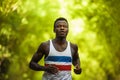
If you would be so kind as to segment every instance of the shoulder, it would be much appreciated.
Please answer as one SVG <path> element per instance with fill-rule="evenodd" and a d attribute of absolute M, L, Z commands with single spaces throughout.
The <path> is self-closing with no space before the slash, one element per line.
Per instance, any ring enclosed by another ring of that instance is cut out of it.
<path fill-rule="evenodd" d="M 70 47 L 73 59 L 73 60 L 76 59 L 77 59 L 78 55 L 78 48 L 77 44 L 70 43 Z"/>
<path fill-rule="evenodd" d="M 45 52 L 49 47 L 49 39 L 48 41 L 42 42 L 41 43 L 39 46 L 38 51 Z"/>
<path fill-rule="evenodd" d="M 49 39 L 48 41 L 42 42 L 41 41 L 40 47 L 50 46 L 49 45 Z"/>
<path fill-rule="evenodd" d="M 77 53 L 78 53 L 78 48 L 77 44 L 71 43 L 70 41 L 70 46 L 71 52 L 73 55 Z"/>
<path fill-rule="evenodd" d="M 77 44 L 71 43 L 70 41 L 70 47 L 76 50 L 77 48 L 78 50 L 78 48 Z"/>

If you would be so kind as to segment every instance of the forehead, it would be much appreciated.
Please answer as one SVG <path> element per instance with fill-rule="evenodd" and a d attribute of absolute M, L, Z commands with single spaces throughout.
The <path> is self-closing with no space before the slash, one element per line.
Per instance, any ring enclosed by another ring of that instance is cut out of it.
<path fill-rule="evenodd" d="M 55 23 L 58 25 L 63 24 L 63 25 L 67 25 L 67 22 L 64 20 L 59 20 Z"/>

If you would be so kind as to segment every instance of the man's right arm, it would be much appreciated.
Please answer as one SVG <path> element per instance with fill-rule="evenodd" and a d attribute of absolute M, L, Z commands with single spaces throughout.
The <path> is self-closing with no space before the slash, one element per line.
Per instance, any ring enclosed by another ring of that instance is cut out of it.
<path fill-rule="evenodd" d="M 39 47 L 37 51 L 33 56 L 29 64 L 29 66 L 32 70 L 41 71 L 45 71 L 45 67 L 38 64 L 38 61 L 42 59 L 41 58 L 44 56 L 44 52 L 43 49 L 44 51 L 43 46 L 43 42 Z"/>
<path fill-rule="evenodd" d="M 47 56 L 44 54 L 49 52 L 46 52 L 46 50 L 48 46 L 48 44 L 44 43 L 42 43 L 35 54 L 33 56 L 29 64 L 29 66 L 32 70 L 41 71 L 46 71 L 52 74 L 54 74 L 58 72 L 58 68 L 56 68 L 56 67 L 51 65 L 47 66 L 42 66 L 38 64 L 39 63 L 37 62 L 41 60 L 43 56 Z"/>

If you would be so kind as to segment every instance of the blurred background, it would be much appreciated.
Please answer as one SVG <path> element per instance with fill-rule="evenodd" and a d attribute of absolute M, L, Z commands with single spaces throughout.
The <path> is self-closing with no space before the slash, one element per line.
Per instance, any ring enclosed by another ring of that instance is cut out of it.
<path fill-rule="evenodd" d="M 35 71 L 29 69 L 28 65 L 31 59 L 31 58 L 37 49 L 40 43 L 54 38 L 53 28 L 54 20 L 59 17 L 63 17 L 67 18 L 69 22 L 69 26 L 70 30 L 67 39 L 68 40 L 78 45 L 79 49 L 79 54 L 83 71 L 81 75 L 75 75 L 72 70 L 73 80 L 120 80 L 120 15 L 120 0 L 0 0 L 0 80 L 41 80 L 41 79 L 43 72 Z M 43 65 L 43 59 L 38 63 Z"/>

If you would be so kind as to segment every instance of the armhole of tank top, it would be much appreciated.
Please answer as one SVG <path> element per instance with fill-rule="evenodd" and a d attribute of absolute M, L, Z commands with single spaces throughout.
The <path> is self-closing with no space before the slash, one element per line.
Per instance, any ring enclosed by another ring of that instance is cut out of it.
<path fill-rule="evenodd" d="M 72 57 L 72 53 L 71 44 L 69 40 L 68 42 L 69 47 L 71 54 L 71 59 Z"/>
<path fill-rule="evenodd" d="M 51 38 L 49 41 L 49 50 L 48 57 L 51 51 L 51 46 L 52 42 L 51 44 Z"/>
<path fill-rule="evenodd" d="M 49 42 L 49 50 L 48 54 L 45 59 L 48 57 L 51 51 L 50 49 L 51 41 L 50 39 Z"/>

